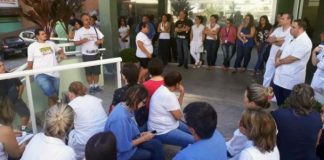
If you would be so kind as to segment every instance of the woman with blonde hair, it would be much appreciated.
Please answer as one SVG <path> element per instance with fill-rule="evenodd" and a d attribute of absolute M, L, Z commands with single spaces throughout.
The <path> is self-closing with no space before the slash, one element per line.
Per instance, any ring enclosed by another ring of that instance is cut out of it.
<path fill-rule="evenodd" d="M 271 114 L 259 109 L 248 109 L 243 112 L 240 123 L 240 132 L 242 133 L 253 143 L 252 146 L 246 148 L 242 151 L 239 159 L 242 160 L 280 160 L 279 152 L 276 143 L 276 125 L 274 120 L 271 115 Z"/>
<path fill-rule="evenodd" d="M 0 159 L 3 160 L 7 160 L 9 155 L 10 157 L 17 158 L 21 156 L 25 148 L 25 144 L 19 146 L 16 140 L 16 136 L 11 126 L 11 122 L 12 123 L 15 116 L 14 112 L 12 111 L 13 105 L 7 96 L 0 96 Z"/>
<path fill-rule="evenodd" d="M 64 141 L 67 134 L 71 128 L 73 124 L 74 118 L 74 113 L 71 107 L 66 105 L 61 105 L 59 106 L 55 105 L 48 109 L 45 114 L 44 133 L 39 133 L 34 136 L 27 146 L 25 151 L 22 156 L 21 160 L 45 160 L 43 159 L 50 160 L 75 160 L 75 153 L 71 147 L 67 146 Z"/>
<path fill-rule="evenodd" d="M 249 85 L 248 85 L 245 91 L 243 99 L 243 103 L 244 109 L 252 109 L 265 110 L 271 107 L 271 99 L 273 95 L 273 91 L 271 87 L 263 87 L 263 86 L 259 84 L 254 83 Z M 227 142 L 226 143 L 228 154 L 228 158 L 231 159 L 238 159 L 240 155 L 241 151 L 247 147 L 252 145 L 252 141 L 249 140 L 243 133 L 242 134 L 238 128 L 234 133 L 233 137 Z"/>
<path fill-rule="evenodd" d="M 69 102 L 69 106 L 71 106 L 75 113 L 74 125 L 74 129 L 70 132 L 68 145 L 72 147 L 75 151 L 78 159 L 84 159 L 84 153 L 86 144 L 89 139 L 90 138 L 97 133 L 102 132 L 104 129 L 105 122 L 107 118 L 107 115 L 102 105 L 102 100 L 98 98 L 91 95 L 86 95 L 87 91 L 86 87 L 81 82 L 75 81 L 70 84 L 69 89 L 68 96 L 71 101 Z"/>
<path fill-rule="evenodd" d="M 277 142 L 280 153 L 280 157 L 283 159 L 317 159 L 316 154 L 316 147 L 318 144 L 322 130 L 322 122 L 320 114 L 316 111 L 314 111 L 313 107 L 315 103 L 314 96 L 314 92 L 312 88 L 307 84 L 299 84 L 294 86 L 290 95 L 287 100 L 288 108 L 281 108 L 271 113 L 276 122 L 278 130 Z"/>

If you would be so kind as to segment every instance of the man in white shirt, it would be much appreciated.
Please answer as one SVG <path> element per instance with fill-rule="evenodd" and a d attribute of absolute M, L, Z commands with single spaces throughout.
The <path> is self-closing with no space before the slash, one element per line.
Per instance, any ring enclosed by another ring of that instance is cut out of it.
<path fill-rule="evenodd" d="M 275 29 L 271 34 L 268 39 L 268 42 L 272 44 L 268 60 L 267 61 L 264 76 L 263 82 L 263 86 L 268 87 L 269 87 L 275 73 L 275 56 L 277 52 L 285 41 L 285 39 L 289 39 L 291 36 L 290 32 L 292 19 L 292 15 L 289 13 L 283 13 L 281 16 L 280 20 L 279 22 L 281 26 Z"/>
<path fill-rule="evenodd" d="M 82 13 L 81 18 L 83 23 L 83 27 L 76 31 L 74 38 L 74 44 L 81 47 L 82 58 L 84 62 L 89 61 L 98 60 L 100 59 L 100 55 L 98 51 L 98 46 L 103 44 L 103 39 L 104 35 L 102 34 L 98 28 L 91 26 L 90 22 L 91 16 L 87 13 Z M 99 64 L 98 66 L 87 67 L 85 68 L 86 76 L 87 81 L 90 87 L 89 89 L 89 93 L 92 94 L 102 91 L 98 84 L 99 80 L 99 76 L 101 72 Z"/>
<path fill-rule="evenodd" d="M 179 146 L 183 148 L 189 144 L 193 144 L 194 140 L 189 130 L 187 125 L 181 122 L 183 115 L 180 106 L 182 103 L 184 95 L 184 89 L 181 83 L 181 74 L 176 71 L 170 71 L 164 78 L 164 85 L 160 86 L 155 92 L 152 97 L 150 101 L 150 105 L 148 123 L 148 130 L 152 131 L 156 131 L 156 138 L 160 140 L 163 144 L 167 144 Z M 172 92 L 179 92 L 180 94 L 179 98 Z"/>
<path fill-rule="evenodd" d="M 307 24 L 302 20 L 294 20 L 292 24 L 291 31 L 292 38 L 286 41 L 279 50 L 276 55 L 275 61 L 276 69 L 274 79 L 274 93 L 277 99 L 277 103 L 279 106 L 283 104 L 285 100 L 289 95 L 293 87 L 297 84 L 304 83 L 306 75 L 306 66 L 311 54 L 312 42 L 308 36 L 305 31 Z"/>
<path fill-rule="evenodd" d="M 31 70 L 31 69 L 50 68 L 58 65 L 55 52 L 59 52 L 59 59 L 64 59 L 65 56 L 63 50 L 60 48 L 54 43 L 50 41 L 47 41 L 47 35 L 43 29 L 36 29 L 35 32 L 36 37 L 37 41 L 31 44 L 28 48 L 28 56 L 27 61 L 28 65 L 27 68 Z M 57 103 L 59 91 L 59 73 L 57 72 L 46 72 L 48 73 L 43 73 L 35 75 L 35 80 L 38 85 L 42 90 L 44 93 L 48 98 L 48 102 L 49 106 L 52 106 Z"/>

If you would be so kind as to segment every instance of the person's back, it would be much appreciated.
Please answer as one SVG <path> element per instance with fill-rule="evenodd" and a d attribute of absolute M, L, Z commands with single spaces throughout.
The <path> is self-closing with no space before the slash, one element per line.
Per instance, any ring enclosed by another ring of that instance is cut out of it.
<path fill-rule="evenodd" d="M 63 140 L 53 137 L 46 136 L 44 133 L 37 133 L 32 139 L 27 146 L 21 159 L 22 160 L 70 160 L 74 160 L 75 158 L 75 154 L 72 148 L 68 146 L 66 146 Z"/>
<path fill-rule="evenodd" d="M 224 138 L 218 130 L 216 130 L 211 138 L 201 140 L 195 143 L 190 145 L 178 153 L 174 159 L 175 160 L 227 160 L 225 139 Z"/>
<path fill-rule="evenodd" d="M 279 109 L 271 113 L 277 124 L 278 131 L 277 140 L 278 146 L 280 153 L 280 157 L 283 159 L 316 159 L 315 150 L 317 140 L 319 131 L 322 127 L 321 119 L 319 113 L 315 112 L 310 112 L 308 116 L 299 115 L 292 109 Z"/>
<path fill-rule="evenodd" d="M 85 144 L 90 137 L 96 133 L 103 131 L 105 122 L 107 118 L 106 113 L 103 108 L 102 103 L 101 105 L 102 100 L 96 97 L 89 95 L 85 95 L 83 96 L 79 96 L 70 102 L 69 104 L 73 109 L 76 115 L 74 122 L 75 139 L 76 137 L 80 142 Z"/>

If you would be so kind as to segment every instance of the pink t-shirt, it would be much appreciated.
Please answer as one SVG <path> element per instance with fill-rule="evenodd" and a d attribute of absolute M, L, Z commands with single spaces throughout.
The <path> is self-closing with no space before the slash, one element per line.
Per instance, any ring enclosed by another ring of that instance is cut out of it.
<path fill-rule="evenodd" d="M 154 93 L 160 86 L 164 84 L 164 80 L 159 81 L 149 80 L 143 83 L 143 84 L 146 89 L 148 92 L 148 97 L 146 105 L 147 109 L 149 109 L 150 99 L 151 97 Z"/>
<path fill-rule="evenodd" d="M 236 39 L 237 31 L 235 27 L 231 26 L 228 31 L 227 29 L 226 31 L 226 27 L 222 27 L 220 32 L 221 36 L 221 40 L 224 44 L 225 42 L 225 40 L 228 40 L 226 41 L 232 44 L 235 44 Z"/>

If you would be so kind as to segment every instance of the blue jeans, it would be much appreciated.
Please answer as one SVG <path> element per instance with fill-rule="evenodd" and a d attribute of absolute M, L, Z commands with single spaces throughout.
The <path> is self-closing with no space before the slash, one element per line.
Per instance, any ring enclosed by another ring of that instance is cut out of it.
<path fill-rule="evenodd" d="M 217 58 L 217 53 L 219 46 L 219 41 L 215 40 L 211 40 L 207 39 L 205 41 L 205 47 L 207 54 L 207 62 L 208 66 L 215 66 L 215 65 Z"/>
<path fill-rule="evenodd" d="M 285 101 L 289 96 L 291 92 L 291 90 L 286 89 L 275 84 L 273 84 L 273 89 L 277 102 L 277 104 L 279 107 L 284 104 Z"/>
<path fill-rule="evenodd" d="M 40 74 L 36 76 L 35 80 L 38 85 L 42 90 L 44 94 L 48 97 L 57 96 L 59 92 L 59 88 L 60 80 L 58 78 L 54 77 L 44 74 Z"/>
<path fill-rule="evenodd" d="M 136 151 L 131 158 L 131 160 L 163 160 L 165 159 L 164 154 L 163 147 L 162 143 L 158 140 L 156 139 L 152 139 L 152 140 L 145 142 L 137 146 L 137 150 Z"/>
<path fill-rule="evenodd" d="M 187 147 L 189 144 L 193 144 L 194 142 L 193 136 L 191 134 L 189 130 L 187 125 L 181 122 L 178 128 L 171 131 L 165 134 L 161 135 L 157 135 L 156 138 L 160 140 L 163 144 L 167 144 L 172 145 L 179 146 L 183 148 Z"/>
<path fill-rule="evenodd" d="M 261 43 L 259 48 L 258 51 L 258 59 L 254 69 L 256 70 L 254 71 L 262 70 L 264 67 L 265 62 L 266 64 L 266 60 L 264 59 L 268 58 L 265 56 L 267 56 L 267 52 L 269 52 L 270 46 L 270 44 L 268 43 Z"/>
<path fill-rule="evenodd" d="M 188 65 L 189 49 L 189 44 L 187 39 L 176 38 L 178 39 L 176 39 L 177 47 L 178 58 L 178 62 L 181 66 L 183 63 L 186 67 Z"/>
<path fill-rule="evenodd" d="M 235 52 L 234 51 L 235 46 L 234 44 L 226 43 L 224 44 L 222 44 L 221 47 L 223 52 L 224 58 L 223 64 L 225 67 L 229 67 L 230 66 L 230 62 L 232 58 L 233 57 Z"/>
<path fill-rule="evenodd" d="M 251 52 L 253 47 L 241 46 L 237 46 L 237 55 L 235 63 L 234 68 L 239 68 L 241 67 L 241 63 L 244 57 L 244 61 L 243 66 L 245 68 L 247 68 L 248 65 L 251 57 Z"/>

